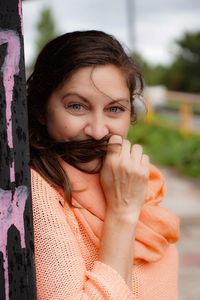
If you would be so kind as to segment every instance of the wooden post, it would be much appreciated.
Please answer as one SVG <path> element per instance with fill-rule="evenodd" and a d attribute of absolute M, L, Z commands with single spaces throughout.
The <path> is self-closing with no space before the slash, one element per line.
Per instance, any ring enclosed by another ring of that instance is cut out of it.
<path fill-rule="evenodd" d="M 199 135 L 199 131 L 198 128 L 194 128 L 192 125 L 193 114 L 192 107 L 195 104 L 200 104 L 200 94 L 194 94 L 182 92 L 167 91 L 167 93 L 166 98 L 171 101 L 175 101 L 180 104 L 179 105 L 180 123 L 180 132 L 185 139 L 191 133 L 195 133 Z"/>
<path fill-rule="evenodd" d="M 182 102 L 180 106 L 180 110 L 181 124 L 180 129 L 182 136 L 186 138 L 190 134 L 191 130 L 192 112 L 192 104 L 188 102 Z"/>
<path fill-rule="evenodd" d="M 21 0 L 0 0 L 0 300 L 36 300 L 35 277 L 35 272 L 33 256 L 33 250 L 34 252 L 30 185 L 29 158 L 28 133 L 27 126 L 27 113 L 25 85 L 25 73 L 23 43 L 22 24 Z"/>
<path fill-rule="evenodd" d="M 154 109 L 152 103 L 152 101 L 149 96 L 147 99 L 146 97 L 147 109 L 147 114 L 145 120 L 147 124 L 152 124 L 154 119 Z"/>

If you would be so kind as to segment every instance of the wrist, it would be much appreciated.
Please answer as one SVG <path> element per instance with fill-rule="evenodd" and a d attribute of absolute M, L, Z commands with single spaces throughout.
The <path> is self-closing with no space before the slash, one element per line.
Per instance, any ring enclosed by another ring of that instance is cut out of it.
<path fill-rule="evenodd" d="M 106 216 L 106 220 L 109 220 L 116 223 L 116 224 L 119 223 L 121 227 L 123 225 L 129 226 L 127 225 L 133 226 L 135 227 L 137 223 L 139 217 L 139 213 L 137 212 L 124 212 L 108 208 L 107 207 Z"/>

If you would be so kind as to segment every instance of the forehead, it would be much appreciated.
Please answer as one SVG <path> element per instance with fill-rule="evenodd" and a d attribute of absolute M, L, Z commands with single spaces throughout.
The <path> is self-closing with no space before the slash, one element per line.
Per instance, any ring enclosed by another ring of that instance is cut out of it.
<path fill-rule="evenodd" d="M 85 94 L 90 93 L 102 93 L 112 98 L 125 98 L 123 97 L 130 98 L 130 92 L 127 84 L 126 77 L 125 73 L 119 68 L 113 65 L 103 65 L 105 66 L 85 67 L 77 70 L 69 79 L 65 81 L 61 88 L 63 91 L 77 92 Z"/>

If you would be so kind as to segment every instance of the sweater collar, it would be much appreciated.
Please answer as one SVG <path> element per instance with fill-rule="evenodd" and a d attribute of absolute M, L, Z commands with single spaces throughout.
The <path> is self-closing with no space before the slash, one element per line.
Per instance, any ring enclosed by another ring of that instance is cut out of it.
<path fill-rule="evenodd" d="M 164 254 L 166 249 L 171 243 L 175 243 L 179 237 L 179 218 L 173 213 L 166 209 L 159 206 L 165 194 L 165 180 L 159 171 L 155 166 L 151 165 L 148 186 L 148 194 L 143 207 L 136 227 L 135 238 L 135 261 L 140 260 L 149 261 L 149 262 L 159 260 Z M 62 162 L 62 166 L 69 178 L 72 186 L 72 204 L 74 205 L 73 210 L 76 217 L 83 226 L 94 243 L 98 246 L 100 245 L 101 236 L 106 210 L 106 201 L 103 191 L 101 187 L 99 174 L 89 174 L 81 171 L 63 161 Z"/>

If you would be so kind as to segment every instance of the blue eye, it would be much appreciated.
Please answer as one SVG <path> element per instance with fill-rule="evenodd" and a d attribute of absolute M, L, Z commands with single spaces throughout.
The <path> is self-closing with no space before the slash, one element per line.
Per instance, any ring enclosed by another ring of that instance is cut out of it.
<path fill-rule="evenodd" d="M 77 103 L 78 104 L 73 104 L 69 106 L 72 108 L 72 109 L 77 111 L 81 109 L 81 105 Z"/>
<path fill-rule="evenodd" d="M 72 112 L 81 112 L 85 110 L 86 108 L 85 106 L 80 103 L 73 103 L 69 104 L 65 107 Z"/>
<path fill-rule="evenodd" d="M 109 109 L 111 113 L 119 113 L 123 111 L 124 111 L 124 109 L 120 107 L 116 106 L 112 107 L 109 108 Z"/>

